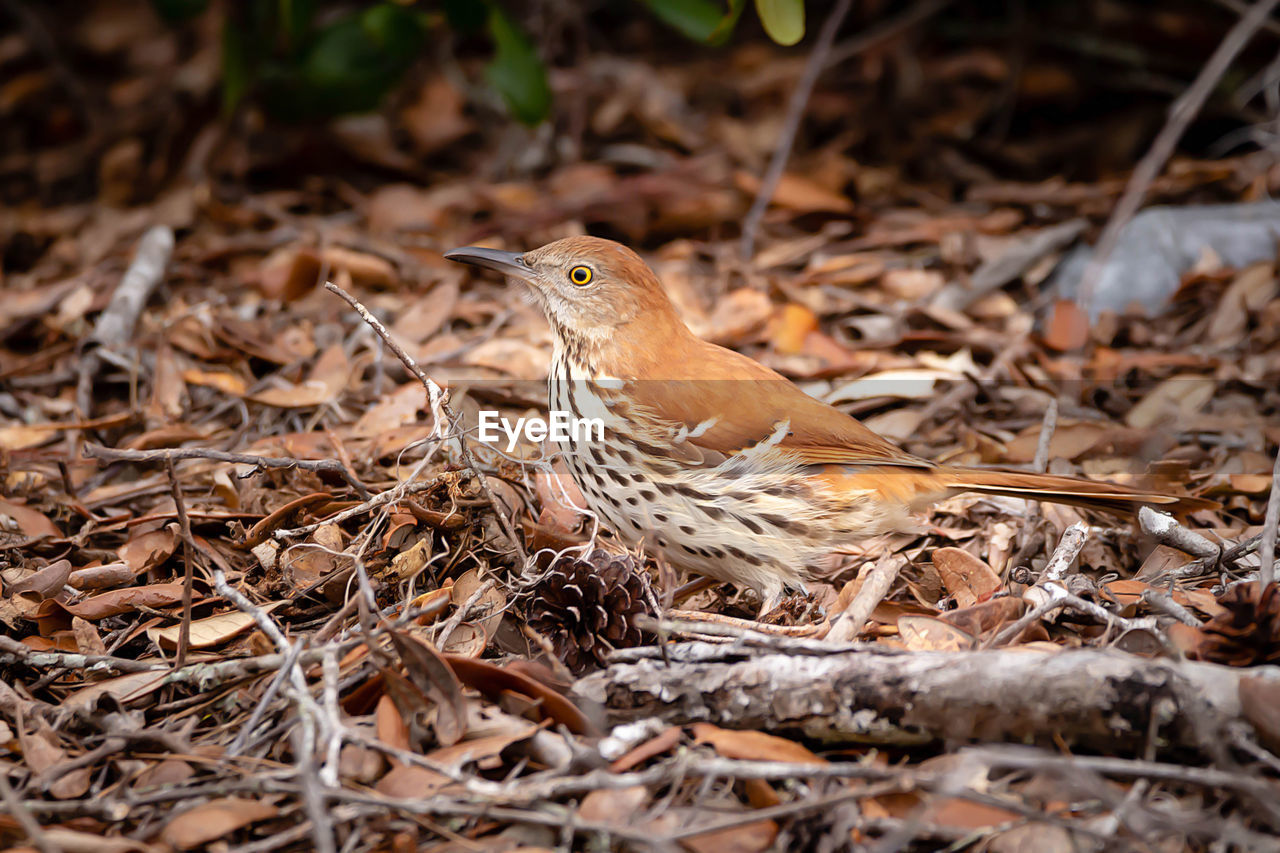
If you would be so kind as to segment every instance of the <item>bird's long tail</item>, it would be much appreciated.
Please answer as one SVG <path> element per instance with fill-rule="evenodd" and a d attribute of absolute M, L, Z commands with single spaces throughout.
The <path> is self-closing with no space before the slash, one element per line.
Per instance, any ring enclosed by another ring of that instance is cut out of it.
<path fill-rule="evenodd" d="M 1125 515 L 1136 513 L 1140 507 L 1147 506 L 1173 513 L 1183 513 L 1201 509 L 1211 509 L 1220 507 L 1216 502 L 1199 497 L 1171 495 L 1071 477 L 1009 470 L 956 467 L 944 467 L 937 472 L 947 488 L 959 491 L 968 491 L 1033 499 L 1097 509 Z"/>

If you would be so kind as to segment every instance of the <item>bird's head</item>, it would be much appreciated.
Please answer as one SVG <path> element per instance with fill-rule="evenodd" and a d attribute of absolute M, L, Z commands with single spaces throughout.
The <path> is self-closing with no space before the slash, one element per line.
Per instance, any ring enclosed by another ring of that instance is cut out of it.
<path fill-rule="evenodd" d="M 635 252 L 616 242 L 594 237 L 582 236 L 562 239 L 524 253 L 508 252 L 479 247 L 465 247 L 445 252 L 445 258 L 494 270 L 527 283 L 535 299 L 542 307 L 556 334 L 603 340 L 639 318 L 659 324 L 672 321 L 683 328 L 657 277 Z"/>

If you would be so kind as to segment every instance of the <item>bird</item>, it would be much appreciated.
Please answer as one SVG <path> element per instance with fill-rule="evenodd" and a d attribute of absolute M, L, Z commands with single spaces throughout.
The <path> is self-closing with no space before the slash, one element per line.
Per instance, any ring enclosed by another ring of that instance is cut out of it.
<path fill-rule="evenodd" d="M 787 378 L 745 355 L 700 339 L 686 326 L 653 270 L 631 248 L 593 236 L 572 236 L 523 253 L 471 246 L 446 251 L 446 259 L 491 270 L 525 283 L 551 326 L 553 349 L 548 377 L 549 408 L 577 419 L 600 419 L 604 430 L 590 441 L 565 435 L 556 445 L 590 509 L 629 544 L 638 544 L 679 569 L 753 589 L 760 595 L 762 615 L 811 578 L 844 547 L 877 534 L 913 528 L 912 514 L 956 493 L 975 492 L 1078 505 L 1123 514 L 1148 506 L 1179 513 L 1217 505 L 1201 498 L 1163 494 L 1079 478 L 1012 470 L 944 465 L 910 454 L 848 414 L 808 394 Z"/>

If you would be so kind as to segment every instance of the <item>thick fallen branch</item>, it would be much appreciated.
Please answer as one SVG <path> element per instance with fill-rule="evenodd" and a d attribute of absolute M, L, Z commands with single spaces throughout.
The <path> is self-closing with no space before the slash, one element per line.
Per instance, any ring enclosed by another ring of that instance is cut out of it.
<path fill-rule="evenodd" d="M 1156 725 L 1160 742 L 1216 754 L 1226 725 L 1244 720 L 1237 694 L 1242 676 L 1280 682 L 1280 667 L 1236 669 L 1207 664 L 1141 658 L 1114 651 L 1086 650 L 1051 652 L 1017 649 L 970 652 L 908 652 L 870 647 L 815 653 L 815 644 L 771 638 L 776 650 L 753 649 L 741 641 L 727 645 L 688 643 L 650 650 L 653 658 L 616 664 L 579 682 L 573 689 L 579 698 L 604 704 L 614 723 L 654 717 L 670 725 L 705 721 L 728 727 L 795 732 L 823 743 L 863 742 L 907 744 L 939 739 L 1051 743 L 1054 738 L 1102 750 L 1141 750 Z"/>

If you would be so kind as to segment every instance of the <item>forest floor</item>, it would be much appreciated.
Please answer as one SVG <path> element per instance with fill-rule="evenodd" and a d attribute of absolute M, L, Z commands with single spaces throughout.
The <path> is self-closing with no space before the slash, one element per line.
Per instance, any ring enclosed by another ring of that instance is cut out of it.
<path fill-rule="evenodd" d="M 195 50 L 131 5 L 101 3 L 65 46 L 66 68 L 45 70 L 15 32 L 1 40 L 0 117 L 28 141 L 0 161 L 0 245 L 0 842 L 46 850 L 189 850 L 224 842 L 239 850 L 766 849 L 1277 849 L 1280 727 L 1280 652 L 1280 596 L 1258 590 L 1258 548 L 1280 434 L 1280 288 L 1273 262 L 1232 269 L 1207 252 L 1157 317 L 1107 315 L 1092 325 L 1055 300 L 1049 276 L 1072 242 L 1096 237 L 1161 114 L 1149 106 L 1102 115 L 1079 106 L 1095 85 L 1049 55 L 1020 66 L 987 45 L 919 40 L 910 29 L 832 68 L 810 98 L 801 140 L 745 259 L 739 236 L 806 56 L 753 41 L 658 62 L 618 52 L 552 71 L 557 119 L 528 131 L 478 103 L 479 69 L 466 57 L 419 70 L 383 112 L 312 127 L 278 126 L 245 109 L 229 124 L 204 110 L 216 87 L 216 39 Z M 581 232 L 613 237 L 643 252 L 695 333 L 753 356 L 920 456 L 962 464 L 1025 466 L 1203 496 L 1222 504 L 1162 527 L 1009 498 L 962 496 L 942 502 L 911 531 L 854 543 L 838 566 L 760 624 L 752 592 L 721 584 L 676 602 L 677 577 L 591 523 L 543 446 L 487 447 L 473 436 L 482 408 L 513 419 L 543 411 L 551 335 L 542 317 L 510 284 L 443 260 L 442 251 L 476 243 L 517 250 Z M 1280 169 L 1269 152 L 1204 157 L 1181 151 L 1151 188 L 1151 203 L 1258 201 L 1280 188 Z M 356 296 L 448 397 L 452 421 L 328 282 Z M 467 434 L 474 470 L 454 439 Z"/>

